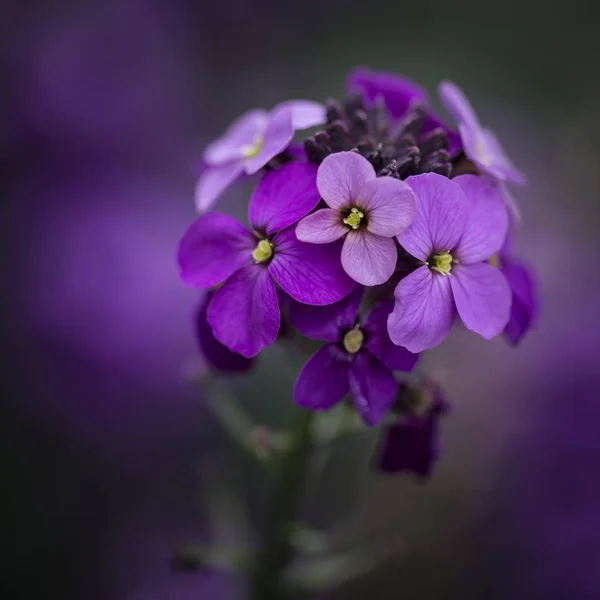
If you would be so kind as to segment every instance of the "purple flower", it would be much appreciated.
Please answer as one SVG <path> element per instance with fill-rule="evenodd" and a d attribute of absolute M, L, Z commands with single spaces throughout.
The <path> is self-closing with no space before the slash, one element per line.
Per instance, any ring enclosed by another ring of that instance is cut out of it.
<path fill-rule="evenodd" d="M 391 177 L 377 177 L 374 169 L 370 162 L 356 152 L 341 152 L 328 156 L 320 165 L 317 175 L 317 187 L 323 199 L 330 208 L 320 210 L 302 220 L 297 226 L 296 233 L 301 241 L 317 244 L 328 244 L 345 236 L 341 257 L 343 268 L 354 280 L 364 285 L 371 286 L 385 283 L 393 274 L 397 260 L 397 252 L 394 237 L 404 231 L 413 220 L 416 212 L 414 193 L 406 183 Z"/>
<path fill-rule="evenodd" d="M 302 243 L 296 238 L 294 224 L 316 206 L 320 198 L 316 185 L 316 167 L 308 163 L 288 163 L 281 168 L 266 174 L 256 187 L 249 204 L 249 220 L 254 232 L 249 231 L 232 217 L 219 213 L 208 213 L 196 220 L 186 232 L 180 244 L 178 258 L 182 279 L 189 285 L 200 288 L 211 288 L 223 284 L 215 293 L 207 310 L 207 319 L 217 340 L 233 351 L 250 358 L 275 341 L 280 324 L 280 313 L 275 282 L 296 301 L 318 305 L 332 304 L 345 296 L 356 286 L 340 267 L 340 245 L 322 246 Z"/>
<path fill-rule="evenodd" d="M 396 304 L 389 320 L 389 333 L 393 342 L 417 353 L 437 345 L 446 337 L 451 328 L 457 311 L 466 327 L 489 339 L 501 333 L 510 318 L 511 292 L 505 277 L 485 261 L 502 248 L 508 228 L 508 215 L 498 188 L 480 177 L 469 175 L 460 176 L 451 180 L 433 173 L 410 177 L 407 181 L 415 192 L 418 200 L 418 212 L 413 224 L 397 239 L 407 252 L 425 264 L 400 281 L 395 291 Z"/>
<path fill-rule="evenodd" d="M 439 85 L 439 95 L 444 105 L 457 122 L 465 154 L 482 172 L 491 175 L 501 181 L 512 182 L 523 185 L 527 182 L 525 176 L 515 168 L 505 153 L 493 131 L 482 127 L 470 103 L 462 91 L 453 82 L 445 81 Z"/>
<path fill-rule="evenodd" d="M 362 295 L 362 288 L 355 291 L 340 302 L 326 307 L 312 307 L 295 304 L 290 308 L 290 320 L 299 331 L 309 338 L 327 341 L 305 364 L 297 379 L 294 391 L 295 402 L 302 407 L 314 410 L 328 410 L 340 401 L 350 392 L 354 405 L 364 421 L 371 426 L 379 423 L 393 405 L 398 387 L 393 375 L 394 370 L 411 371 L 419 356 L 391 343 L 387 331 L 387 319 L 392 309 L 392 301 L 385 301 L 376 306 L 365 319 L 358 318 L 358 310 Z"/>
<path fill-rule="evenodd" d="M 269 112 L 262 109 L 254 109 L 239 117 L 221 137 L 213 142 L 206 148 L 203 158 L 206 166 L 197 183 L 195 197 L 197 210 L 202 213 L 210 209 L 224 189 L 243 174 L 251 175 L 256 173 L 273 158 L 287 148 L 292 140 L 295 131 L 322 124 L 326 120 L 325 107 L 315 102 L 299 100 L 286 102 L 278 105 Z"/>
<path fill-rule="evenodd" d="M 249 371 L 254 365 L 254 359 L 250 359 L 231 351 L 215 338 L 212 329 L 208 323 L 207 318 L 207 310 L 214 293 L 208 293 L 201 301 L 195 316 L 195 322 L 196 338 L 203 357 L 208 365 L 213 369 L 220 372 L 231 373 L 240 373 Z"/>
<path fill-rule="evenodd" d="M 513 256 L 510 249 L 509 235 L 500 253 L 498 261 L 501 271 L 508 282 L 512 293 L 512 300 L 510 318 L 504 330 L 504 335 L 513 345 L 518 345 L 527 332 L 535 325 L 539 311 L 539 298 L 535 278 L 531 269 L 524 263 Z"/>
<path fill-rule="evenodd" d="M 360 92 L 370 104 L 374 103 L 378 97 L 382 97 L 392 118 L 398 120 L 405 116 L 408 111 L 417 104 L 428 107 L 429 99 L 427 92 L 420 86 L 409 79 L 384 72 L 373 71 L 363 68 L 358 68 L 351 72 L 347 78 L 346 87 L 351 92 Z M 444 124 L 442 120 L 428 108 L 420 134 L 424 135 L 436 129 L 440 128 L 444 130 L 447 136 L 449 146 L 448 149 L 451 155 L 457 154 L 462 148 L 460 136 Z"/>
<path fill-rule="evenodd" d="M 388 473 L 396 473 L 407 471 L 423 478 L 429 477 L 436 462 L 439 457 L 439 418 L 448 411 L 448 406 L 439 387 L 431 382 L 424 382 L 419 388 L 413 390 L 405 387 L 401 396 L 411 396 L 411 406 L 398 417 L 398 421 L 385 431 L 383 441 L 379 454 L 379 470 Z"/>

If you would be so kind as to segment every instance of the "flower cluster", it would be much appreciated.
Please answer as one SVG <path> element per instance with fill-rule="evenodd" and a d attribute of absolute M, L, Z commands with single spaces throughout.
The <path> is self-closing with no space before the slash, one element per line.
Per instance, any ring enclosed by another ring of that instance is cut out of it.
<path fill-rule="evenodd" d="M 220 371 L 245 371 L 252 367 L 255 356 L 278 339 L 296 343 L 299 337 L 322 342 L 300 371 L 294 390 L 294 402 L 309 410 L 326 410 L 348 398 L 367 426 L 388 423 L 381 456 L 381 469 L 427 475 L 437 452 L 437 420 L 448 408 L 438 388 L 426 378 L 404 375 L 414 369 L 420 353 L 441 344 L 459 317 L 465 327 L 488 340 L 503 333 L 515 345 L 536 321 L 537 301 L 533 275 L 511 252 L 508 241 L 521 218 L 506 184 L 525 184 L 525 177 L 512 165 L 493 132 L 483 127 L 468 100 L 456 85 L 444 81 L 439 87 L 440 99 L 456 123 L 452 128 L 430 109 L 427 93 L 417 84 L 393 75 L 360 69 L 348 76 L 348 100 L 324 105 L 308 101 L 286 101 L 269 112 L 255 109 L 242 116 L 204 152 L 204 168 L 196 189 L 196 206 L 200 215 L 183 236 L 178 255 L 181 277 L 188 285 L 208 291 L 197 314 L 197 338 L 208 363 Z M 224 213 L 210 211 L 221 193 L 237 179 L 254 175 L 259 179 L 248 204 L 248 227 Z M 296 131 L 317 128 L 300 147 L 292 143 Z"/>

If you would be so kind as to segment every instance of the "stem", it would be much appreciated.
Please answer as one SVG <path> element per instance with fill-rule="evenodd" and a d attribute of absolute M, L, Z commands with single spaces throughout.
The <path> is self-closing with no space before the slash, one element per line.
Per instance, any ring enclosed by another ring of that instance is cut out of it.
<path fill-rule="evenodd" d="M 304 481 L 309 469 L 312 441 L 312 427 L 314 412 L 301 410 L 297 412 L 291 434 L 291 441 L 289 449 L 281 458 L 272 505 L 268 516 L 262 550 L 257 559 L 253 584 L 253 599 L 258 600 L 281 600 L 284 596 L 283 573 L 293 557 L 293 547 L 291 541 L 296 512 L 301 496 Z"/>

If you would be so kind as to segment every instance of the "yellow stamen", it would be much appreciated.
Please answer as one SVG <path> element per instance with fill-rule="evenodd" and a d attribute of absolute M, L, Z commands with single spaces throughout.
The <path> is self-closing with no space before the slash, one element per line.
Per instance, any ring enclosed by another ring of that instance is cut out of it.
<path fill-rule="evenodd" d="M 364 218 L 364 213 L 357 208 L 352 208 L 348 216 L 343 219 L 343 223 L 351 227 L 352 229 L 357 230 L 359 227 L 363 218 Z"/>
<path fill-rule="evenodd" d="M 254 139 L 254 141 L 252 144 L 244 146 L 242 149 L 242 153 L 243 157 L 248 159 L 256 157 L 259 153 L 263 147 L 264 139 L 262 135 L 257 134 Z"/>
<path fill-rule="evenodd" d="M 270 242 L 265 239 L 261 239 L 258 243 L 256 247 L 252 252 L 252 256 L 256 263 L 264 262 L 268 260 L 272 257 L 273 253 L 273 248 Z"/>
<path fill-rule="evenodd" d="M 443 275 L 449 275 L 452 267 L 452 263 L 455 262 L 452 256 L 449 252 L 442 252 L 434 254 L 429 260 L 428 264 L 431 270 L 435 271 Z"/>
<path fill-rule="evenodd" d="M 499 254 L 495 254 L 488 259 L 488 263 L 495 268 L 498 269 L 500 268 L 500 259 Z"/>
<path fill-rule="evenodd" d="M 364 339 L 364 335 L 357 325 L 356 327 L 346 333 L 343 338 L 343 345 L 346 351 L 352 354 L 356 353 L 361 349 Z"/>

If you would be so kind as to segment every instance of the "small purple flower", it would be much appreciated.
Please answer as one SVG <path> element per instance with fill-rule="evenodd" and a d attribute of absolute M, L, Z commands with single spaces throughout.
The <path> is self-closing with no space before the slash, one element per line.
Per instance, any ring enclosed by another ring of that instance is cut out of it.
<path fill-rule="evenodd" d="M 464 175 L 451 180 L 435 174 L 426 174 L 410 177 L 407 181 L 415 192 L 418 202 L 417 216 L 412 224 L 398 239 L 405 250 L 424 264 L 401 281 L 395 291 L 396 304 L 389 320 L 389 333 L 393 342 L 414 352 L 419 352 L 437 345 L 449 334 L 457 311 L 466 327 L 489 340 L 503 331 L 509 319 L 511 303 L 511 291 L 505 277 L 486 261 L 502 248 L 508 228 L 508 214 L 497 187 L 477 176 Z"/>
<path fill-rule="evenodd" d="M 522 185 L 526 183 L 526 177 L 514 167 L 501 146 L 494 132 L 481 126 L 477 117 L 470 103 L 462 91 L 453 82 L 445 81 L 440 84 L 439 89 L 440 98 L 447 109 L 457 122 L 465 154 L 482 172 L 491 175 L 502 182 L 511 182 Z"/>
<path fill-rule="evenodd" d="M 194 287 L 209 289 L 220 285 L 207 309 L 207 319 L 217 340 L 233 351 L 250 358 L 275 341 L 280 324 L 280 313 L 275 282 L 296 301 L 318 305 L 332 304 L 345 296 L 356 286 L 340 267 L 340 245 L 322 246 L 302 243 L 296 237 L 294 224 L 314 208 L 320 199 L 316 184 L 316 167 L 309 163 L 288 163 L 281 168 L 266 174 L 256 187 L 249 204 L 249 221 L 254 231 L 249 231 L 232 217 L 219 213 L 207 213 L 195 221 L 189 228 L 180 243 L 178 260 L 183 281 Z"/>
<path fill-rule="evenodd" d="M 248 175 L 255 174 L 273 158 L 287 148 L 292 140 L 295 131 L 304 129 L 325 123 L 326 118 L 324 106 L 315 102 L 301 100 L 281 103 L 268 112 L 262 109 L 254 109 L 239 117 L 221 137 L 213 142 L 206 148 L 203 158 L 206 167 L 197 183 L 195 197 L 197 210 L 201 213 L 208 211 L 223 191 L 244 173 Z"/>
<path fill-rule="evenodd" d="M 414 404 L 398 416 L 398 421 L 385 431 L 382 445 L 379 454 L 379 469 L 386 473 L 409 472 L 423 478 L 429 477 L 440 454 L 439 441 L 439 418 L 448 412 L 448 405 L 443 396 L 441 390 L 437 385 L 426 381 L 417 389 L 407 388 L 401 392 L 402 396 L 411 395 L 417 402 L 416 407 Z"/>
<path fill-rule="evenodd" d="M 356 408 L 363 420 L 371 427 L 380 422 L 393 405 L 398 387 L 393 375 L 394 370 L 411 371 L 419 356 L 391 343 L 387 331 L 387 319 L 392 309 L 392 301 L 385 301 L 377 305 L 365 319 L 359 319 L 358 311 L 363 291 L 361 287 L 338 303 L 325 307 L 313 307 L 294 304 L 290 309 L 290 320 L 299 331 L 309 338 L 327 342 L 305 364 L 297 379 L 294 391 L 294 399 L 299 406 L 313 410 L 328 410 L 343 399 L 349 391 Z"/>
<path fill-rule="evenodd" d="M 405 116 L 407 112 L 417 104 L 428 107 L 429 99 L 427 92 L 419 85 L 409 79 L 385 72 L 372 71 L 365 68 L 357 68 L 349 74 L 346 84 L 348 91 L 362 93 L 366 101 L 373 104 L 379 96 L 383 99 L 390 115 L 394 120 L 398 120 Z M 462 148 L 460 136 L 446 125 L 438 116 L 428 109 L 420 133 L 424 135 L 436 129 L 441 128 L 446 132 L 448 143 L 448 150 L 451 155 L 456 155 Z"/>
<path fill-rule="evenodd" d="M 370 162 L 356 152 L 340 152 L 329 156 L 321 163 L 317 175 L 317 187 L 323 199 L 330 208 L 320 210 L 304 218 L 298 225 L 296 231 L 299 240 L 315 244 L 328 244 L 345 236 L 341 257 L 343 267 L 347 274 L 360 284 L 370 286 L 385 283 L 393 274 L 397 260 L 397 249 L 393 238 L 404 231 L 413 220 L 416 212 L 415 194 L 406 183 L 391 177 L 377 177 L 374 169 Z"/>

